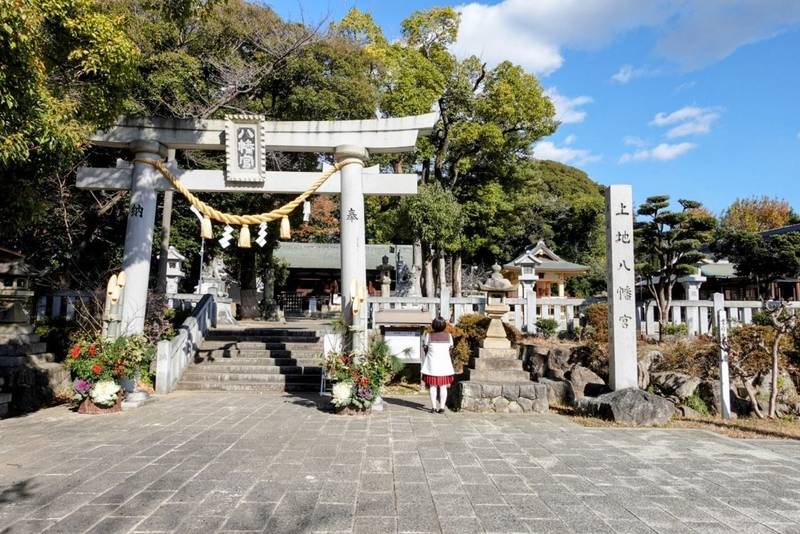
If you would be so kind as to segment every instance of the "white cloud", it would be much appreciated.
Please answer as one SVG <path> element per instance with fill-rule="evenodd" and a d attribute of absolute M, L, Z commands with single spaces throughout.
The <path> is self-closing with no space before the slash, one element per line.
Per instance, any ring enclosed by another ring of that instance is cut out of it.
<path fill-rule="evenodd" d="M 460 56 L 476 55 L 492 65 L 508 59 L 537 74 L 546 75 L 563 66 L 563 49 L 588 50 L 603 48 L 618 36 L 640 28 L 655 28 L 659 37 L 654 49 L 658 55 L 687 69 L 699 68 L 724 58 L 741 46 L 772 37 L 800 21 L 800 3 L 795 0 L 706 0 L 693 2 L 669 0 L 504 0 L 492 5 L 474 2 L 459 6 L 461 22 L 458 40 L 452 48 Z"/>
<path fill-rule="evenodd" d="M 695 143 L 683 142 L 684 143 L 673 144 L 663 143 L 656 146 L 651 149 L 642 148 L 631 153 L 625 153 L 619 158 L 619 163 L 625 163 L 633 161 L 644 161 L 648 160 L 665 161 L 672 160 L 688 152 L 696 147 Z"/>
<path fill-rule="evenodd" d="M 625 136 L 623 139 L 624 144 L 628 146 L 634 146 L 640 148 L 646 146 L 647 143 L 642 138 L 635 136 Z"/>
<path fill-rule="evenodd" d="M 534 145 L 534 157 L 543 160 L 552 160 L 567 164 L 582 165 L 601 160 L 601 155 L 592 154 L 590 150 L 575 148 L 568 146 L 574 140 L 574 136 L 569 136 L 573 138 L 568 144 L 566 139 L 564 146 L 558 146 L 554 143 L 550 141 L 542 141 Z"/>
<path fill-rule="evenodd" d="M 658 70 L 655 70 L 643 67 L 639 68 L 634 68 L 632 65 L 626 64 L 621 66 L 617 72 L 611 76 L 611 80 L 620 84 L 628 84 L 632 79 L 648 76 L 653 76 L 659 74 Z"/>
<path fill-rule="evenodd" d="M 545 90 L 545 95 L 549 97 L 555 106 L 556 112 L 555 118 L 563 124 L 570 124 L 583 122 L 588 112 L 578 108 L 594 102 L 592 98 L 588 96 L 580 96 L 572 98 L 560 94 L 556 88 L 552 87 Z"/>
<path fill-rule="evenodd" d="M 720 116 L 719 108 L 703 108 L 695 106 L 686 106 L 668 114 L 661 112 L 656 114 L 650 124 L 661 127 L 675 125 L 667 131 L 666 137 L 670 139 L 692 135 L 703 134 L 708 134 L 711 130 L 711 126 Z"/>
<path fill-rule="evenodd" d="M 573 134 L 569 134 L 564 140 L 564 144 L 566 145 L 570 145 L 574 143 L 577 138 L 577 136 Z"/>
<path fill-rule="evenodd" d="M 682 83 L 675 87 L 674 92 L 678 93 L 691 88 L 695 86 L 697 82 L 693 81 L 688 81 L 690 82 L 686 82 Z"/>

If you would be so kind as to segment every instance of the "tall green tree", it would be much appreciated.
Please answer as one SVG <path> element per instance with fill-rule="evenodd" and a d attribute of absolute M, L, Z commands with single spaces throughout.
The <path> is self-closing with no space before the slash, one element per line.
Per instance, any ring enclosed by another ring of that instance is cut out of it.
<path fill-rule="evenodd" d="M 713 238 L 716 223 L 715 219 L 702 210 L 702 204 L 696 201 L 682 199 L 678 201 L 682 210 L 673 211 L 669 210 L 669 196 L 651 196 L 636 210 L 639 218 L 634 224 L 636 261 L 636 272 L 642 276 L 659 309 L 659 324 L 662 326 L 669 322 L 669 311 L 671 307 L 673 288 L 680 276 L 696 273 L 696 265 L 704 256 L 698 251 L 702 245 L 710 243 Z"/>
<path fill-rule="evenodd" d="M 723 229 L 718 235 L 711 248 L 717 256 L 727 258 L 734 266 L 738 275 L 751 280 L 757 285 L 762 299 L 777 298 L 772 283 L 781 278 L 800 278 L 800 232 L 795 232 L 767 237 L 751 232 Z"/>

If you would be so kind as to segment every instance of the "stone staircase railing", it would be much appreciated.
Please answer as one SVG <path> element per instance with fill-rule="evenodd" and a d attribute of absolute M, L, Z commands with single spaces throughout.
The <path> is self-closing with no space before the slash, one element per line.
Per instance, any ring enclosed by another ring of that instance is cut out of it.
<path fill-rule="evenodd" d="M 206 294 L 202 297 L 189 316 L 179 328 L 178 334 L 170 340 L 160 341 L 157 345 L 156 392 L 160 394 L 166 394 L 174 391 L 180 378 L 197 350 L 202 344 L 210 329 L 216 327 L 217 319 L 217 308 L 216 297 L 210 294 Z"/>

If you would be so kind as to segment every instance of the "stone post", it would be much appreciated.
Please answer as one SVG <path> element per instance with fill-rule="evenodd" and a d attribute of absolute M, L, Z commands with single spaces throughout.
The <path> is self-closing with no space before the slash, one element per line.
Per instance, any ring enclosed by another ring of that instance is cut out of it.
<path fill-rule="evenodd" d="M 159 172 L 149 164 L 136 161 L 133 168 L 131 184 L 131 196 L 129 208 L 123 259 L 123 270 L 126 274 L 121 325 L 123 336 L 143 333 L 145 316 L 157 198 L 155 185 L 159 177 Z M 135 159 L 160 160 L 166 156 L 166 148 L 156 141 L 137 140 L 130 143 L 130 150 L 135 154 Z"/>
<path fill-rule="evenodd" d="M 360 161 L 346 164 L 341 170 L 340 237 L 341 257 L 341 279 L 342 309 L 345 320 L 353 329 L 352 346 L 354 350 L 365 349 L 367 344 L 366 260 L 364 208 L 362 173 L 364 162 L 369 156 L 365 148 L 351 145 L 343 145 L 336 148 L 335 155 L 338 162 L 352 157 Z M 363 298 L 365 301 L 354 303 L 358 308 L 357 313 L 353 313 L 354 299 Z"/>
<path fill-rule="evenodd" d="M 700 301 L 699 290 L 700 286 L 708 279 L 700 274 L 694 274 L 683 277 L 677 280 L 683 285 L 687 301 Z M 690 305 L 686 307 L 685 320 L 690 335 L 697 335 L 701 332 L 700 323 L 699 306 Z"/>
<path fill-rule="evenodd" d="M 630 185 L 611 185 L 606 190 L 607 289 L 608 299 L 609 341 L 609 386 L 614 390 L 629 388 L 638 388 L 638 375 L 635 298 L 633 214 L 632 190 Z"/>
<path fill-rule="evenodd" d="M 714 323 L 718 340 L 720 347 L 720 384 L 721 414 L 724 419 L 731 419 L 730 400 L 730 385 L 729 372 L 728 351 L 727 347 L 728 341 L 728 331 L 727 318 L 724 306 L 725 299 L 723 293 L 714 293 L 713 297 L 714 309 Z"/>

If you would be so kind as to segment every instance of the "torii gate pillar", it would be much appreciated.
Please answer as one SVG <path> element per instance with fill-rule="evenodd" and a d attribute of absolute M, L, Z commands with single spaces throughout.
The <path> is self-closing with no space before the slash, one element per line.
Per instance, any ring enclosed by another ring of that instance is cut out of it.
<path fill-rule="evenodd" d="M 362 172 L 368 153 L 365 148 L 353 145 L 336 146 L 335 155 L 338 162 L 347 159 L 359 160 L 346 164 L 341 170 L 340 236 L 341 258 L 341 282 L 342 304 L 345 320 L 352 330 L 352 350 L 363 350 L 367 347 L 366 258 L 363 183 Z"/>
<path fill-rule="evenodd" d="M 139 160 L 163 160 L 166 156 L 166 147 L 155 141 L 136 140 L 130 143 L 130 150 L 135 154 L 135 159 L 131 182 L 131 195 L 128 216 L 122 266 L 126 276 L 123 304 L 121 329 L 123 335 L 141 334 L 144 329 L 153 236 L 157 202 L 157 194 L 155 186 L 161 174 L 152 166 Z"/>

